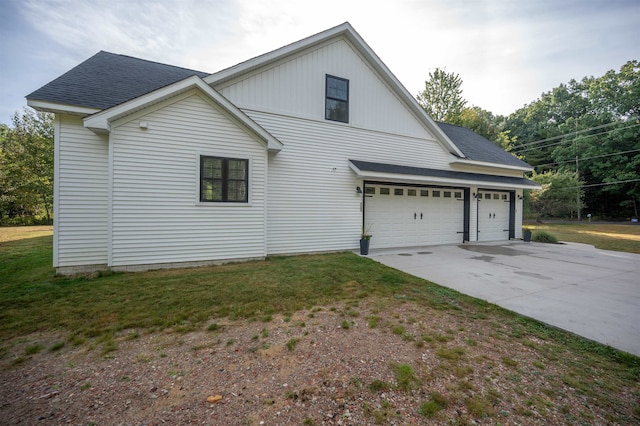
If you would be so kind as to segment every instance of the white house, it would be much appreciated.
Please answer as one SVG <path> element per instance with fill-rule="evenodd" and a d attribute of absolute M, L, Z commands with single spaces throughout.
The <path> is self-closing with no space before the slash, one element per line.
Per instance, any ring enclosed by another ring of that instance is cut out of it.
<path fill-rule="evenodd" d="M 130 270 L 195 265 L 263 258 L 268 255 L 357 249 L 363 226 L 372 232 L 371 248 L 414 246 L 521 238 L 522 190 L 538 186 L 522 176 L 533 168 L 468 129 L 434 122 L 348 22 L 211 75 L 102 51 L 26 97 L 29 105 L 37 110 L 55 112 L 54 265 L 60 274 L 99 269 Z"/>

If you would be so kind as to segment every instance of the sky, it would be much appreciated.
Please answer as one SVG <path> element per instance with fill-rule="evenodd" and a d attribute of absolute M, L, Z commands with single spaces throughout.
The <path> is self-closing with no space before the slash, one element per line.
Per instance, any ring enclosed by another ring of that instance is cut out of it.
<path fill-rule="evenodd" d="M 11 124 L 11 115 L 27 106 L 25 96 L 102 50 L 212 73 L 348 21 L 407 89 L 413 95 L 423 90 L 430 73 L 439 68 L 461 76 L 463 95 L 469 106 L 478 106 L 495 114 L 508 115 L 563 83 L 588 76 L 599 76 L 612 69 L 618 71 L 628 60 L 640 60 L 640 0 L 248 0 L 0 0 L 0 123 Z"/>

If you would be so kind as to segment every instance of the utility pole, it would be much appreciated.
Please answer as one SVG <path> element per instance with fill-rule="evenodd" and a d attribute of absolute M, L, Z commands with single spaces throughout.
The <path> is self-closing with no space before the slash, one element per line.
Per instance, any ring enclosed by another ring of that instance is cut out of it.
<path fill-rule="evenodd" d="M 580 192 L 580 188 L 578 185 L 576 197 L 577 215 L 577 220 L 581 222 L 581 207 Z M 579 159 L 577 155 L 575 160 L 576 162 L 576 174 L 577 180 L 579 183 Z"/>
<path fill-rule="evenodd" d="M 576 165 L 576 178 L 579 183 L 579 160 L 578 141 L 577 137 L 578 133 L 577 126 L 577 121 L 576 123 L 576 132 L 574 136 L 574 150 Z M 580 185 L 577 188 L 576 198 L 577 220 L 581 222 L 581 208 L 580 189 Z"/>

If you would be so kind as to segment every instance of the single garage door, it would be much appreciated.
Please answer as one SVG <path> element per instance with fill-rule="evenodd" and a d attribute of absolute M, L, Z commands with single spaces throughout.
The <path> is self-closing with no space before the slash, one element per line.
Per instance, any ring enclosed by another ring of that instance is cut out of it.
<path fill-rule="evenodd" d="M 510 206 L 510 193 L 486 191 L 480 191 L 478 198 L 478 241 L 492 241 L 509 240 Z"/>
<path fill-rule="evenodd" d="M 442 188 L 408 187 L 387 185 L 367 185 L 365 191 L 365 223 L 373 237 L 371 241 L 371 248 L 385 248 L 458 243 L 463 242 L 464 232 L 464 191 L 460 189 Z"/>

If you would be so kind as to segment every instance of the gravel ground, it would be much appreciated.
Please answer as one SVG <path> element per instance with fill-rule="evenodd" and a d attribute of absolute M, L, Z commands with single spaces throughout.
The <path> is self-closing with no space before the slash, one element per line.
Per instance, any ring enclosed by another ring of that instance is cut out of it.
<path fill-rule="evenodd" d="M 631 419 L 640 394 L 640 387 L 605 389 L 610 405 L 595 402 L 601 395 L 584 395 L 566 384 L 566 364 L 543 358 L 539 349 L 549 343 L 535 338 L 506 339 L 510 330 L 490 318 L 471 321 L 446 311 L 424 308 L 411 303 L 363 301 L 356 305 L 316 308 L 287 317 L 276 315 L 266 321 L 218 321 L 218 329 L 182 333 L 160 332 L 139 335 L 131 329 L 119 336 L 118 349 L 103 355 L 99 346 L 91 348 L 91 341 L 74 348 L 68 343 L 58 350 L 49 350 L 60 336 L 38 335 L 19 340 L 0 361 L 0 423 L 34 425 L 125 425 L 196 424 L 219 425 L 518 424 L 615 424 L 619 414 Z M 19 357 L 35 341 L 43 348 L 32 355 Z"/>

